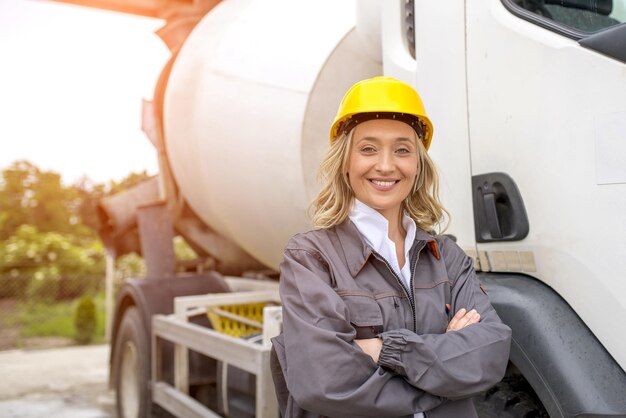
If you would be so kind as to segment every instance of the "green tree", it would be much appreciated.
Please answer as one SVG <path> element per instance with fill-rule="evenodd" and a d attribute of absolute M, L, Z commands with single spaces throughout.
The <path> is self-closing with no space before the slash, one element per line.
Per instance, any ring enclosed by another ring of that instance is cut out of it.
<path fill-rule="evenodd" d="M 145 170 L 138 173 L 131 173 L 120 181 L 111 181 L 106 184 L 95 183 L 85 176 L 75 184 L 68 186 L 63 185 L 59 174 L 53 171 L 43 171 L 28 161 L 22 160 L 13 163 L 0 173 L 0 239 L 7 239 L 22 225 L 32 225 L 42 232 L 56 232 L 70 235 L 76 240 L 95 240 L 100 224 L 97 209 L 98 202 L 102 197 L 122 191 L 150 177 Z"/>
<path fill-rule="evenodd" d="M 20 225 L 31 223 L 32 192 L 28 191 L 30 185 L 33 181 L 38 171 L 38 169 L 31 164 L 25 161 L 18 161 L 2 171 L 0 187 L 0 239 L 5 239 L 13 234 Z"/>
<path fill-rule="evenodd" d="M 34 165 L 27 161 L 17 161 L 2 171 L 0 179 L 0 239 L 5 239 L 14 234 L 21 225 L 34 225 L 39 231 L 48 232 L 71 233 L 77 235 L 91 234 L 92 239 L 95 235 L 92 232 L 84 229 L 80 224 L 80 219 L 75 212 L 79 202 L 80 197 L 74 188 L 63 186 L 60 175 L 52 171 L 42 171 Z"/>

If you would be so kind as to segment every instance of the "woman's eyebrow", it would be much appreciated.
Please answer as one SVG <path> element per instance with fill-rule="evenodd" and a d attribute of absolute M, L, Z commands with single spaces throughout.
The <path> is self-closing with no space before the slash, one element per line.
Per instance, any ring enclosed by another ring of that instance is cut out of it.
<path fill-rule="evenodd" d="M 355 142 L 355 143 L 359 143 L 365 141 L 369 141 L 380 142 L 380 140 L 378 137 L 370 136 L 365 136 L 367 137 L 358 138 Z"/>
<path fill-rule="evenodd" d="M 356 140 L 355 143 L 359 143 L 363 141 L 366 141 L 381 142 L 381 140 L 379 137 L 371 136 L 366 136 L 368 137 L 363 137 Z M 412 144 L 414 140 L 413 138 L 403 137 L 398 137 L 393 139 L 396 142 L 407 142 Z"/>
<path fill-rule="evenodd" d="M 413 144 L 414 140 L 413 138 L 401 137 L 399 137 L 395 139 L 397 140 L 395 141 L 400 142 L 409 142 L 407 143 Z"/>

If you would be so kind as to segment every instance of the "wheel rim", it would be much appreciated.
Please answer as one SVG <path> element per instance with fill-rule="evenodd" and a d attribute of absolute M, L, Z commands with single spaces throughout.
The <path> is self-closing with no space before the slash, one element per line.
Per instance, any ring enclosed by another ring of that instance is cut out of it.
<path fill-rule="evenodd" d="M 126 341 L 123 347 L 122 354 L 120 384 L 120 394 L 122 418 L 137 418 L 139 415 L 139 398 L 140 394 L 138 368 L 138 359 L 137 350 L 135 344 L 130 341 Z"/>

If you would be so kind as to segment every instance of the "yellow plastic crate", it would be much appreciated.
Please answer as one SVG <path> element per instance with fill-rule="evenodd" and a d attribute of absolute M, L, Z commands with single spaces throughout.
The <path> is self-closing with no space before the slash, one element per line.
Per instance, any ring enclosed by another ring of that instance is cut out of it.
<path fill-rule="evenodd" d="M 261 333 L 263 321 L 263 308 L 269 304 L 262 302 L 260 303 L 253 303 L 234 305 L 228 305 L 208 308 L 207 315 L 214 330 L 227 335 L 239 338 Z"/>

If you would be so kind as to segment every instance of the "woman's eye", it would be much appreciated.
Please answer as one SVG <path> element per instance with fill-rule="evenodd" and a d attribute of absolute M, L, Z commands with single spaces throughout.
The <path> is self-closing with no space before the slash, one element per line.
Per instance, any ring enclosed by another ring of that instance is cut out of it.
<path fill-rule="evenodd" d="M 376 151 L 376 149 L 374 147 L 370 146 L 365 146 L 361 148 L 361 152 L 368 153 L 372 153 Z"/>
<path fill-rule="evenodd" d="M 398 148 L 396 152 L 401 154 L 410 153 L 410 150 L 407 148 Z"/>

